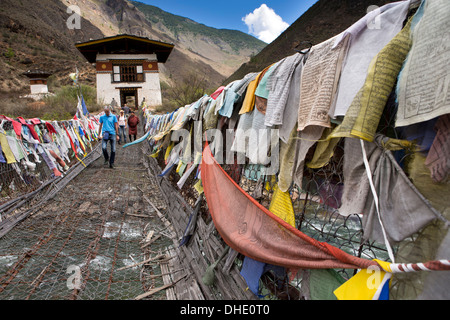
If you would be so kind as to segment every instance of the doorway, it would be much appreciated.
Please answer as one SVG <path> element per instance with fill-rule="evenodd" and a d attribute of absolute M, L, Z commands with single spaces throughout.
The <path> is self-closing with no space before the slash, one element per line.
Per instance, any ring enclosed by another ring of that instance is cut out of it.
<path fill-rule="evenodd" d="M 138 88 L 120 88 L 120 107 L 124 106 L 126 103 L 130 109 L 133 110 L 137 110 L 138 108 Z"/>

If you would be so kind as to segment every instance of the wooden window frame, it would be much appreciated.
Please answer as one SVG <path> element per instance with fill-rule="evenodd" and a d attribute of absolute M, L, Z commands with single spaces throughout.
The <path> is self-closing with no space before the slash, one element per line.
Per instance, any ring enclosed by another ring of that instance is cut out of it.
<path fill-rule="evenodd" d="M 145 78 L 142 64 L 113 64 L 112 83 L 140 83 L 145 82 Z M 138 70 L 141 71 L 142 72 L 138 72 Z"/>

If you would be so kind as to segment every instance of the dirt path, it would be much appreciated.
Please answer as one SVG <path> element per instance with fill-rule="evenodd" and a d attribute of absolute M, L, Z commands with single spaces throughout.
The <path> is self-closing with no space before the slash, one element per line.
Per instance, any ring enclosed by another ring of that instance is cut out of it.
<path fill-rule="evenodd" d="M 157 259 L 146 265 L 130 266 L 159 255 L 161 260 L 172 242 L 165 234 L 165 226 L 157 216 L 153 207 L 144 199 L 143 194 L 158 208 L 163 211 L 166 205 L 156 184 L 155 177 L 151 177 L 143 164 L 144 158 L 140 144 L 123 149 L 118 144 L 116 158 L 116 169 L 111 169 L 103 164 L 104 160 L 102 156 L 89 166 L 53 199 L 47 202 L 43 208 L 17 226 L 0 240 L 0 299 L 83 299 L 92 300 L 115 299 L 132 299 L 152 288 L 163 286 L 162 277 L 151 277 L 162 273 Z M 150 299 L 166 299 L 163 291 L 154 295 Z M 149 244 L 146 240 L 155 241 Z"/>

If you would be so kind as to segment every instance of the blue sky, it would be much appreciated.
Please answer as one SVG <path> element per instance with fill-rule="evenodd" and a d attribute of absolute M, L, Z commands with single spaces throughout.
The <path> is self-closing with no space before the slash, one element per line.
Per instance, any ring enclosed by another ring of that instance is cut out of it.
<path fill-rule="evenodd" d="M 230 0 L 226 1 L 196 0 L 137 0 L 157 7 L 170 13 L 190 18 L 195 21 L 212 27 L 239 30 L 243 32 L 248 33 L 268 43 L 272 41 L 283 31 L 296 20 L 309 8 L 318 0 L 268 0 L 264 1 L 250 0 Z"/>

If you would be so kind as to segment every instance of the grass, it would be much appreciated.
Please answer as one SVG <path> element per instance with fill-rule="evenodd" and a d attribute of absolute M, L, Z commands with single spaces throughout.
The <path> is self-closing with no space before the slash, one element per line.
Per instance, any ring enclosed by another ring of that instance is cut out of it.
<path fill-rule="evenodd" d="M 73 118 L 77 110 L 78 98 L 78 88 L 74 86 L 63 86 L 56 88 L 54 95 L 50 95 L 39 101 L 35 101 L 31 99 L 18 98 L 24 93 L 16 92 L 0 92 L 0 114 L 8 116 L 12 118 L 23 117 L 24 119 L 37 117 L 46 120 L 68 120 Z M 92 113 L 99 111 L 102 106 L 96 103 L 96 89 L 85 85 L 81 85 L 81 89 L 88 111 Z"/>
<path fill-rule="evenodd" d="M 15 55 L 15 53 L 13 49 L 12 48 L 8 48 L 3 54 L 5 58 L 9 59 L 14 57 Z"/>

